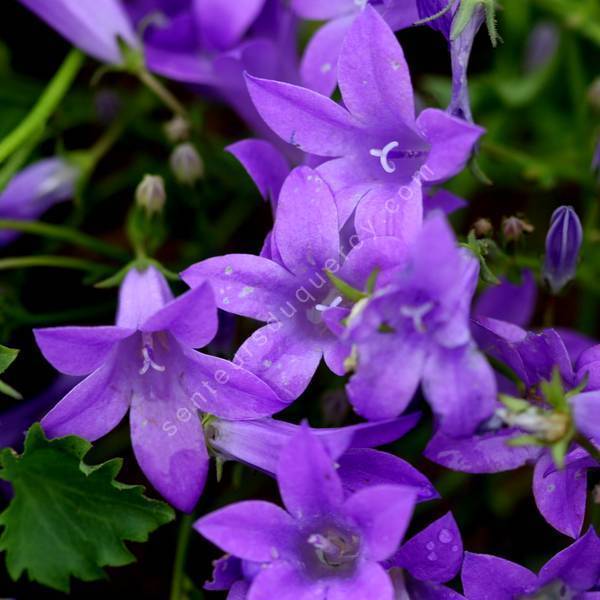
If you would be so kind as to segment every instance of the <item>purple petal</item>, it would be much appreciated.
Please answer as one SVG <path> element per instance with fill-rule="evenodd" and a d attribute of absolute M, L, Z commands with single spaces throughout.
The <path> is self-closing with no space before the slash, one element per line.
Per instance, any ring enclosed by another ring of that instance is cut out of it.
<path fill-rule="evenodd" d="M 218 0 L 196 0 L 193 4 L 199 32 L 203 41 L 212 47 L 221 50 L 226 50 L 239 43 L 244 34 L 258 16 L 266 0 L 242 0 L 232 4 Z"/>
<path fill-rule="evenodd" d="M 215 591 L 228 590 L 232 587 L 234 583 L 243 578 L 242 563 L 239 558 L 228 555 L 226 555 L 212 562 L 213 570 L 212 580 L 205 583 L 203 588 L 208 590 Z"/>
<path fill-rule="evenodd" d="M 278 561 L 265 566 L 254 579 L 250 588 L 247 600 L 302 600 L 321 599 L 318 582 L 308 579 L 297 566 L 282 561 Z"/>
<path fill-rule="evenodd" d="M 600 441 L 600 390 L 578 394 L 570 399 L 570 403 L 572 407 L 576 427 L 579 432 L 594 440 Z"/>
<path fill-rule="evenodd" d="M 290 170 L 289 164 L 286 158 L 281 154 L 277 148 L 267 141 L 258 139 L 246 139 L 227 146 L 225 149 L 236 157 L 248 173 L 256 185 L 260 193 L 265 200 L 270 199 L 275 207 L 282 184 Z"/>
<path fill-rule="evenodd" d="M 118 343 L 133 334 L 134 330 L 121 327 L 109 326 L 99 326 L 97 327 L 57 327 L 34 330 L 35 339 L 45 358 L 60 372 L 71 375 L 85 375 L 94 371 L 101 366 Z"/>
<path fill-rule="evenodd" d="M 356 571 L 351 577 L 345 578 L 337 578 L 333 580 L 327 592 L 326 600 L 348 600 L 352 598 L 363 600 L 393 600 L 394 594 L 392 583 L 390 578 L 383 568 L 377 563 L 368 561 L 361 564 L 357 567 Z"/>
<path fill-rule="evenodd" d="M 537 459 L 542 450 L 532 447 L 514 447 L 507 444 L 508 440 L 522 435 L 522 431 L 514 429 L 507 429 L 496 432 L 490 432 L 476 435 L 469 438 L 458 439 L 444 435 L 441 431 L 435 434 L 426 448 L 424 454 L 428 459 L 449 469 L 470 473 L 492 473 L 513 470 Z"/>
<path fill-rule="evenodd" d="M 345 154 L 349 147 L 353 147 L 360 133 L 356 122 L 346 110 L 328 98 L 310 90 L 286 83 L 257 78 L 247 75 L 246 80 L 250 95 L 259 113 L 269 126 L 283 139 L 301 150 L 320 156 L 340 156 Z"/>
<path fill-rule="evenodd" d="M 415 239 L 422 228 L 423 216 L 422 189 L 420 181 L 416 178 L 403 185 L 374 185 L 370 190 L 361 200 L 356 210 L 355 221 L 355 227 L 361 239 L 383 236 L 397 237 L 409 243 Z"/>
<path fill-rule="evenodd" d="M 327 261 L 339 259 L 339 234 L 337 209 L 330 189 L 317 172 L 307 167 L 298 167 L 292 171 L 283 184 L 278 203 L 274 233 L 276 243 L 286 267 L 302 281 L 306 281 L 310 276 L 319 273 Z"/>
<path fill-rule="evenodd" d="M 234 363 L 252 372 L 269 384 L 276 392 L 282 400 L 288 402 L 296 399 L 302 394 L 310 382 L 318 366 L 322 356 L 322 346 L 318 341 L 304 334 L 301 328 L 296 329 L 292 324 L 286 324 L 279 322 L 274 322 L 263 327 L 254 332 L 241 346 L 234 357 Z"/>
<path fill-rule="evenodd" d="M 389 453 L 361 447 L 351 448 L 336 460 L 339 467 L 337 472 L 341 479 L 346 494 L 351 494 L 375 485 L 398 485 L 413 488 L 416 493 L 418 502 L 434 499 L 438 497 L 436 490 L 426 477 L 408 463 L 395 455 Z"/>
<path fill-rule="evenodd" d="M 331 371 L 337 375 L 344 376 L 346 372 L 345 361 L 347 357 L 351 354 L 351 345 L 343 340 L 335 340 L 325 346 L 323 352 L 323 357 L 326 364 Z M 337 310 L 334 308 L 323 312 L 323 321 L 327 326 L 330 331 L 335 332 L 333 331 L 330 318 L 334 315 L 330 315 L 326 318 L 326 313 Z M 338 316 L 340 316 L 342 312 L 337 312 Z"/>
<path fill-rule="evenodd" d="M 593 339 L 577 331 L 565 328 L 556 327 L 555 329 L 564 343 L 572 363 L 576 364 L 583 352 L 594 346 L 597 342 Z"/>
<path fill-rule="evenodd" d="M 591 526 L 584 535 L 571 545 L 551 559 L 540 571 L 539 576 L 542 585 L 558 580 L 562 581 L 575 591 L 586 591 L 596 586 L 600 578 L 600 539 Z"/>
<path fill-rule="evenodd" d="M 415 115 L 413 91 L 410 75 L 402 49 L 391 29 L 378 12 L 370 6 L 366 6 L 360 15 L 355 19 L 343 43 L 338 63 L 338 74 L 339 84 L 344 102 L 351 114 L 363 123 L 381 128 L 386 127 L 395 130 L 401 139 L 407 134 L 414 134 L 412 130 Z"/>
<path fill-rule="evenodd" d="M 143 323 L 139 330 L 146 332 L 155 332 L 168 331 L 176 337 L 182 344 L 194 348 L 199 348 L 208 344 L 215 336 L 218 326 L 217 310 L 212 289 L 209 283 L 205 282 L 199 286 L 183 294 L 163 307 Z"/>
<path fill-rule="evenodd" d="M 271 503 L 263 501 L 246 501 L 230 505 L 205 516 L 196 521 L 194 528 L 202 535 L 226 552 L 246 560 L 260 562 L 268 562 L 278 557 L 292 555 L 297 536 L 295 525 L 292 517 L 279 507 Z"/>
<path fill-rule="evenodd" d="M 397 549 L 406 531 L 411 519 L 416 500 L 416 490 L 408 487 L 395 485 L 377 485 L 359 491 L 348 498 L 344 505 L 344 512 L 351 517 L 361 531 L 365 555 L 369 560 L 380 561 L 390 557 Z"/>
<path fill-rule="evenodd" d="M 473 312 L 474 317 L 487 317 L 515 324 L 521 327 L 527 327 L 531 321 L 537 297 L 537 289 L 534 277 L 530 270 L 524 270 L 522 274 L 522 281 L 518 284 L 514 284 L 504 278 L 500 285 L 488 287 L 481 295 L 476 303 Z"/>
<path fill-rule="evenodd" d="M 357 11 L 357 6 L 355 0 L 328 0 L 326 3 L 321 0 L 291 0 L 291 7 L 294 12 L 304 19 L 313 20 L 327 20 L 342 16 Z"/>
<path fill-rule="evenodd" d="M 423 387 L 424 393 L 435 414 L 440 420 L 440 428 L 451 436 L 463 436 L 472 434 L 482 422 L 493 414 L 496 400 L 496 384 L 493 371 L 482 354 L 470 346 L 465 348 L 449 349 L 440 349 L 428 357 L 423 375 Z"/>
<path fill-rule="evenodd" d="M 462 572 L 462 580 L 465 596 L 470 600 L 506 600 L 519 597 L 534 591 L 537 587 L 537 578 L 535 574 L 521 566 L 501 558 L 489 555 L 466 552 Z"/>
<path fill-rule="evenodd" d="M 182 279 L 191 287 L 195 287 L 207 280 L 211 282 L 218 307 L 229 312 L 264 321 L 274 321 L 280 318 L 279 311 L 289 300 L 293 300 L 297 285 L 295 278 L 285 269 L 274 261 L 248 254 L 232 254 L 208 259 L 191 266 L 181 274 Z"/>
<path fill-rule="evenodd" d="M 119 300 L 116 324 L 121 327 L 137 329 L 152 315 L 173 299 L 172 293 L 164 276 L 153 265 L 141 272 L 136 268 L 130 269 L 121 284 L 119 292 Z"/>
<path fill-rule="evenodd" d="M 330 96 L 337 86 L 337 71 L 338 59 L 345 36 L 354 18 L 354 15 L 332 20 L 317 30 L 310 40 L 305 50 L 302 60 L 300 70 L 302 82 L 306 87 L 326 96 Z"/>
<path fill-rule="evenodd" d="M 414 577 L 420 580 L 435 583 L 442 583 L 451 580 L 461 568 L 463 556 L 463 546 L 459 529 L 451 513 L 447 514 L 430 525 L 403 544 L 399 550 L 390 560 L 388 565 L 401 567 L 405 569 Z"/>
<path fill-rule="evenodd" d="M 358 370 L 351 378 L 346 387 L 349 398 L 357 413 L 365 418 L 374 420 L 392 418 L 402 413 L 408 405 L 416 391 L 420 381 L 425 359 L 424 349 L 410 339 L 403 339 L 391 334 L 379 334 L 377 342 L 358 345 L 359 363 Z M 394 356 L 401 356 L 402 360 L 393 360 Z"/>
<path fill-rule="evenodd" d="M 407 588 L 410 598 L 417 598 L 420 600 L 466 600 L 464 596 L 445 586 L 417 580 L 409 577 L 407 583 Z"/>
<path fill-rule="evenodd" d="M 132 49 L 138 47 L 139 43 L 121 3 L 116 0 L 105 0 L 97 5 L 75 0 L 19 0 L 26 6 L 67 39 L 87 53 L 102 61 L 119 64 L 124 62 L 117 41 L 117 37 L 121 37 Z"/>
<path fill-rule="evenodd" d="M 131 404 L 130 419 L 132 445 L 138 464 L 155 489 L 175 507 L 185 512 L 192 512 L 204 487 L 209 465 L 209 458 L 202 430 L 200 419 L 195 408 L 187 396 L 174 393 L 178 385 L 174 380 L 169 387 L 170 396 L 163 396 L 160 391 L 144 381 L 143 385 L 134 393 Z"/>
<path fill-rule="evenodd" d="M 271 415 L 284 409 L 285 405 L 271 387 L 253 373 L 227 360 L 185 349 L 185 360 L 182 375 L 182 383 L 190 399 L 199 410 L 224 418 L 235 419 L 253 419 Z"/>
<path fill-rule="evenodd" d="M 66 435 L 78 435 L 92 441 L 103 436 L 117 426 L 129 408 L 132 390 L 127 371 L 119 354 L 115 354 L 100 367 L 70 391 L 40 422 L 49 437 L 58 437 Z"/>
<path fill-rule="evenodd" d="M 467 202 L 463 199 L 444 189 L 441 189 L 432 194 L 427 194 L 424 198 L 424 206 L 425 216 L 436 210 L 441 210 L 444 214 L 449 215 L 467 206 Z"/>
<path fill-rule="evenodd" d="M 573 538 L 579 537 L 585 515 L 587 492 L 587 480 L 585 468 L 575 467 L 568 467 L 548 473 L 548 468 L 553 465 L 553 460 L 549 452 L 544 452 L 536 464 L 534 472 L 533 487 L 534 497 L 539 511 L 549 524 L 562 533 Z"/>
<path fill-rule="evenodd" d="M 343 499 L 342 485 L 331 458 L 323 445 L 307 426 L 303 425 L 281 452 L 277 468 L 277 477 L 280 493 L 284 504 L 287 510 L 298 519 L 307 519 L 335 512 L 341 506 Z"/>
<path fill-rule="evenodd" d="M 485 131 L 481 128 L 438 109 L 425 109 L 420 114 L 417 120 L 417 127 L 421 135 L 425 137 L 431 145 L 427 162 L 421 170 L 427 183 L 437 183 L 447 180 L 462 171 L 470 158 L 476 144 Z"/>

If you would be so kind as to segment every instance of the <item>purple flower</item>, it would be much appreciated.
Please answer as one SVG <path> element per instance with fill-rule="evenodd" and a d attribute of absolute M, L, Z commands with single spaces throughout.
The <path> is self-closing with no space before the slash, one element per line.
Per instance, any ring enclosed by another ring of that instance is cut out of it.
<path fill-rule="evenodd" d="M 35 331 L 36 340 L 47 360 L 63 373 L 88 376 L 70 392 L 41 421 L 47 434 L 54 437 L 73 433 L 93 441 L 115 428 L 129 409 L 133 449 L 141 468 L 158 491 L 180 510 L 192 510 L 203 488 L 208 466 L 208 455 L 197 410 L 232 419 L 248 419 L 275 413 L 284 406 L 270 388 L 255 376 L 225 360 L 196 352 L 192 349 L 204 346 L 214 337 L 218 323 L 212 289 L 207 283 L 174 299 L 162 274 L 151 265 L 145 271 L 129 270 L 121 286 L 116 326 L 47 328 Z"/>
<path fill-rule="evenodd" d="M 244 560 L 259 563 L 261 567 L 250 585 L 248 599 L 256 600 L 288 597 L 324 599 L 361 597 L 365 600 L 392 600 L 394 596 L 392 581 L 380 563 L 392 556 L 397 549 L 409 523 L 416 498 L 416 492 L 409 487 L 389 485 L 374 485 L 345 498 L 342 483 L 326 450 L 307 428 L 303 428 L 290 442 L 281 454 L 277 472 L 279 488 L 286 510 L 265 501 L 247 501 L 231 505 L 201 518 L 194 526 L 200 533 L 230 554 Z"/>
<path fill-rule="evenodd" d="M 337 472 L 341 479 L 345 492 L 349 494 L 374 484 L 394 484 L 405 485 L 415 489 L 420 502 L 438 498 L 437 492 L 427 478 L 407 462 L 392 454 L 373 450 L 372 447 L 390 443 L 400 438 L 418 422 L 419 414 L 414 414 L 396 419 L 334 428 L 311 429 L 311 433 L 319 439 L 337 466 Z M 233 421 L 214 417 L 205 423 L 206 437 L 212 451 L 221 460 L 236 460 L 275 476 L 281 452 L 298 431 L 299 426 L 269 418 L 246 421 Z"/>
<path fill-rule="evenodd" d="M 120 0 L 104 0 L 100 2 L 81 2 L 81 0 L 19 0 L 28 8 L 75 45 L 87 53 L 101 61 L 120 65 L 124 60 L 117 39 L 121 38 L 130 48 L 137 48 L 139 43 L 126 13 Z"/>
<path fill-rule="evenodd" d="M 0 194 L 0 218 L 4 219 L 27 220 L 34 220 L 38 218 L 53 205 L 73 197 L 79 172 L 77 168 L 63 159 L 56 157 L 39 161 L 30 165 L 13 177 L 9 182 L 7 186 Z M 0 246 L 8 244 L 20 235 L 16 231 L 0 230 Z"/>
<path fill-rule="evenodd" d="M 580 220 L 573 208 L 569 206 L 561 206 L 553 212 L 549 229 L 546 239 L 546 251 L 543 274 L 545 280 L 554 294 L 558 293 L 565 285 L 575 277 L 578 259 L 583 240 L 583 230 Z"/>
<path fill-rule="evenodd" d="M 337 84 L 337 66 L 339 54 L 345 37 L 356 16 L 369 4 L 378 11 L 394 31 L 411 26 L 418 18 L 417 7 L 414 0 L 330 0 L 326 2 L 319 0 L 294 0 L 290 6 L 300 17 L 313 20 L 324 20 L 328 22 L 315 32 L 308 44 L 304 53 L 300 69 L 302 81 L 305 86 L 327 96 L 331 95 Z"/>
<path fill-rule="evenodd" d="M 289 84 L 248 76 L 248 90 L 259 112 L 268 124 L 281 138 L 305 152 L 328 159 L 317 170 L 334 191 L 342 225 L 348 219 L 358 204 L 355 220 L 356 229 L 361 236 L 396 235 L 411 240 L 420 228 L 422 215 L 421 181 L 432 184 L 444 181 L 462 170 L 483 130 L 436 109 L 424 109 L 415 120 L 413 91 L 404 55 L 392 31 L 376 10 L 368 6 L 354 21 L 343 43 L 338 64 L 338 76 L 344 107 L 311 90 Z"/>
<path fill-rule="evenodd" d="M 478 280 L 478 264 L 474 257 L 458 247 L 452 232 L 442 215 L 437 214 L 429 218 L 409 251 L 408 260 L 399 266 L 392 275 L 386 276 L 387 284 L 350 314 L 346 338 L 354 345 L 353 357 L 356 364 L 355 371 L 347 387 L 350 400 L 358 413 L 369 419 L 389 418 L 404 412 L 421 382 L 425 395 L 440 423 L 442 429 L 451 435 L 464 435 L 471 432 L 493 413 L 496 390 L 493 372 L 471 338 L 469 316 L 470 304 Z"/>
<path fill-rule="evenodd" d="M 504 559 L 489 555 L 466 552 L 462 572 L 462 580 L 465 596 L 470 600 L 507 600 L 511 598 L 571 598 L 575 600 L 596 599 L 600 593 L 600 539 L 591 527 L 587 533 L 570 546 L 560 552 L 544 565 L 537 575 L 521 566 Z"/>
<path fill-rule="evenodd" d="M 344 303 L 341 295 L 329 280 L 326 271 L 335 272 L 362 288 L 374 267 L 386 267 L 405 251 L 405 245 L 398 239 L 382 239 L 356 243 L 355 248 L 346 255 L 341 248 L 338 215 L 331 192 L 318 173 L 307 167 L 299 167 L 292 172 L 284 183 L 279 199 L 273 235 L 269 237 L 262 256 L 236 254 L 211 258 L 190 267 L 181 276 L 192 288 L 208 279 L 212 282 L 219 308 L 267 323 L 250 337 L 237 352 L 235 362 L 249 369 L 266 381 L 288 402 L 298 397 L 309 383 L 322 357 L 333 372 L 343 375 L 346 347 L 325 325 L 324 316 L 330 307 Z"/>

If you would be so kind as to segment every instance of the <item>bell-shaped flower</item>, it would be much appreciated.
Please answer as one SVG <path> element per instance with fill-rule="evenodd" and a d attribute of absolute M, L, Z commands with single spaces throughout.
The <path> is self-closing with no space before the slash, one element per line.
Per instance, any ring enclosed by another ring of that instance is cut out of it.
<path fill-rule="evenodd" d="M 114 429 L 129 410 L 132 444 L 137 461 L 154 487 L 175 506 L 186 511 L 192 510 L 204 486 L 208 464 L 208 455 L 198 412 L 206 412 L 231 419 L 250 419 L 272 414 L 285 407 L 272 389 L 254 375 L 228 361 L 194 351 L 212 341 L 217 329 L 217 314 L 211 287 L 206 283 L 174 299 L 163 275 L 152 265 L 141 272 L 134 268 L 128 272 L 120 288 L 119 307 L 115 326 L 46 328 L 35 330 L 36 340 L 46 359 L 62 373 L 88 376 L 69 392 L 41 421 L 47 435 L 54 437 L 72 434 L 94 441 Z"/>
<path fill-rule="evenodd" d="M 272 503 L 261 501 L 246 501 L 231 505 L 203 517 L 194 525 L 198 532 L 233 556 L 260 565 L 249 587 L 249 597 L 255 600 L 288 597 L 322 599 L 329 598 L 360 598 L 364 600 L 394 600 L 393 582 L 381 563 L 392 556 L 398 548 L 410 521 L 416 498 L 416 492 L 410 487 L 394 485 L 373 485 L 347 497 L 333 462 L 324 447 L 308 429 L 303 427 L 281 453 L 277 471 L 277 479 L 285 510 Z"/>
<path fill-rule="evenodd" d="M 425 109 L 416 118 L 413 90 L 407 65 L 402 50 L 391 29 L 375 9 L 368 5 L 353 23 L 344 40 L 338 63 L 338 79 L 344 106 L 312 90 L 276 81 L 247 76 L 248 89 L 257 109 L 268 125 L 285 141 L 309 154 L 326 159 L 317 169 L 322 178 L 331 186 L 337 202 L 341 225 L 345 223 L 356 207 L 355 226 L 362 238 L 396 234 L 406 240 L 413 239 L 421 227 L 422 215 L 421 184 L 434 184 L 447 180 L 462 170 L 483 130 L 438 109 Z"/>

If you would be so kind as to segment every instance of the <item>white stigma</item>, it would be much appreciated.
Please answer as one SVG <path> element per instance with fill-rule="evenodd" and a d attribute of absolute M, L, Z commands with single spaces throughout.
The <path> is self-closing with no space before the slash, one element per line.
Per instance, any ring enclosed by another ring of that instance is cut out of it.
<path fill-rule="evenodd" d="M 399 142 L 393 141 L 385 145 L 382 149 L 378 149 L 374 148 L 369 151 L 370 155 L 379 158 L 382 167 L 386 173 L 392 173 L 397 169 L 394 163 L 388 160 L 388 154 L 394 149 L 399 146 Z"/>
<path fill-rule="evenodd" d="M 426 328 L 423 322 L 424 317 L 433 307 L 433 302 L 428 302 L 418 306 L 411 306 L 405 305 L 400 308 L 401 315 L 412 319 L 416 330 L 421 333 L 425 333 Z"/>
<path fill-rule="evenodd" d="M 153 358 L 153 339 L 151 334 L 143 333 L 143 345 L 142 350 L 143 364 L 139 371 L 140 376 L 148 372 L 151 368 L 158 372 L 165 372 L 166 367 L 155 362 Z"/>
<path fill-rule="evenodd" d="M 320 311 L 318 312 L 323 312 L 329 309 L 329 308 L 333 308 L 336 307 L 341 304 L 342 300 L 343 300 L 341 296 L 338 296 L 333 299 L 329 305 L 319 304 L 315 305 L 315 310 Z"/>

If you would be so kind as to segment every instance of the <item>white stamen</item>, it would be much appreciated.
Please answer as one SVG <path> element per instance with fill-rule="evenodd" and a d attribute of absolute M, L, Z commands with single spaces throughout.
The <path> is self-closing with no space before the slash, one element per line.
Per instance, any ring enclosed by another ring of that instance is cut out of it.
<path fill-rule="evenodd" d="M 342 296 L 338 296 L 333 299 L 329 305 L 319 304 L 315 305 L 315 310 L 320 311 L 318 312 L 323 312 L 331 308 L 337 307 L 343 300 Z"/>
<path fill-rule="evenodd" d="M 381 165 L 385 172 L 389 173 L 393 173 L 395 171 L 396 167 L 394 163 L 388 160 L 388 154 L 394 149 L 399 146 L 399 142 L 393 141 L 385 145 L 382 149 L 378 149 L 374 148 L 369 151 L 370 155 L 379 158 Z"/>
<path fill-rule="evenodd" d="M 163 372 L 167 369 L 164 365 L 160 365 L 153 360 L 151 353 L 153 349 L 153 342 L 152 335 L 144 333 L 143 336 L 143 344 L 142 350 L 143 364 L 139 371 L 139 375 L 143 375 L 148 372 L 151 368 L 158 372 Z"/>
<path fill-rule="evenodd" d="M 405 305 L 400 308 L 401 315 L 412 319 L 416 330 L 421 333 L 425 333 L 426 328 L 423 322 L 423 318 L 433 307 L 433 302 L 428 302 L 416 307 Z"/>

